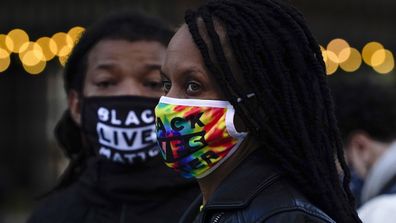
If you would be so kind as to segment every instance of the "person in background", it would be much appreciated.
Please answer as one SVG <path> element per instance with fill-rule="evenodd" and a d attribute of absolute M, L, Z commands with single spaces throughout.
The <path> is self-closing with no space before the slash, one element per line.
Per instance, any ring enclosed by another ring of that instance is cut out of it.
<path fill-rule="evenodd" d="M 391 194 L 396 194 L 396 102 L 395 98 L 396 94 L 394 87 L 387 84 L 381 84 L 366 80 L 353 81 L 355 82 L 348 81 L 332 83 L 332 92 L 335 102 L 335 110 L 349 163 L 356 173 L 356 175 L 364 181 L 360 196 L 360 204 L 359 215 L 364 222 L 394 222 L 396 215 L 396 196 Z"/>
<path fill-rule="evenodd" d="M 28 221 L 30 223 L 72 223 L 161 222 L 176 222 L 186 207 L 198 193 L 198 187 L 191 181 L 185 180 L 168 169 L 162 162 L 154 131 L 155 125 L 154 108 L 163 92 L 161 88 L 160 67 L 165 57 L 166 47 L 173 33 L 169 27 L 158 19 L 135 12 L 119 12 L 108 16 L 87 29 L 73 50 L 65 66 L 64 81 L 68 103 L 68 107 L 55 130 L 56 137 L 71 162 L 61 177 L 59 185 L 47 196 L 33 213 Z"/>
<path fill-rule="evenodd" d="M 157 135 L 165 163 L 184 177 L 197 179 L 202 194 L 193 202 L 180 221 L 182 223 L 257 222 L 286 222 L 328 222 L 346 223 L 361 222 L 354 207 L 353 197 L 349 189 L 349 171 L 346 164 L 332 107 L 332 101 L 326 81 L 325 67 L 319 45 L 313 37 L 300 12 L 283 1 L 267 0 L 213 0 L 205 3 L 195 11 L 186 11 L 185 23 L 180 27 L 168 45 L 165 62 L 161 68 L 165 95 L 161 98 L 155 110 Z M 337 165 L 344 177 L 341 182 Z"/>

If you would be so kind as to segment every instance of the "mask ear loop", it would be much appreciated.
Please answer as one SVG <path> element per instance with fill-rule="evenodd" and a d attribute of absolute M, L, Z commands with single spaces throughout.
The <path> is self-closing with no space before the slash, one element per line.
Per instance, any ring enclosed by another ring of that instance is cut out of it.
<path fill-rule="evenodd" d="M 231 149 L 226 156 L 217 163 L 210 169 L 203 173 L 199 176 L 195 176 L 195 178 L 199 179 L 204 177 L 210 174 L 211 173 L 225 162 L 230 157 L 237 151 L 243 141 L 248 134 L 247 132 L 238 132 L 235 127 L 234 122 L 235 110 L 231 103 L 227 102 L 227 106 L 225 107 L 226 111 L 225 118 L 226 131 L 227 131 L 229 135 L 237 140 L 236 144 Z"/>
<path fill-rule="evenodd" d="M 245 99 L 249 99 L 255 96 L 255 93 L 250 93 L 246 95 L 245 98 Z M 239 103 L 243 101 L 243 99 L 241 98 L 237 98 L 237 102 Z"/>
<path fill-rule="evenodd" d="M 232 104 L 228 103 L 226 107 L 226 114 L 225 119 L 226 129 L 229 135 L 237 140 L 236 144 L 231 149 L 226 156 L 206 172 L 201 175 L 195 177 L 198 179 L 202 178 L 208 175 L 216 169 L 237 151 L 241 144 L 248 134 L 247 132 L 238 132 L 235 127 L 234 122 L 235 110 Z"/>
<path fill-rule="evenodd" d="M 238 139 L 243 139 L 247 134 L 247 132 L 239 132 L 237 131 L 234 123 L 235 111 L 235 110 L 232 104 L 228 104 L 227 107 L 225 120 L 226 128 L 229 134 L 233 137 Z"/>
<path fill-rule="evenodd" d="M 237 104 L 248 103 L 252 106 L 253 106 L 253 110 L 259 110 L 259 106 L 258 105 L 257 100 L 252 100 L 256 95 L 257 94 L 253 93 L 254 92 L 246 94 L 244 97 L 240 97 L 236 99 Z M 253 124 L 255 132 L 259 132 L 261 128 L 255 121 L 250 122 Z M 267 119 L 267 117 L 264 118 Z"/>

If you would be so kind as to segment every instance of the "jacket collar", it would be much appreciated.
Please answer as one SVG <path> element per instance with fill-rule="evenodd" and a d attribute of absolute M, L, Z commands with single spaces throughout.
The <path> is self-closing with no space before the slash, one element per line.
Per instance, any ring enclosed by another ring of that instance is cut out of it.
<path fill-rule="evenodd" d="M 141 202 L 161 200 L 168 200 L 169 196 L 187 188 L 191 188 L 196 187 L 194 182 L 184 179 L 170 169 L 163 165 L 162 157 L 157 156 L 151 160 L 140 165 L 128 166 L 117 163 L 96 157 L 90 157 L 86 162 L 86 168 L 80 176 L 78 182 L 81 187 L 86 191 L 87 199 L 94 200 L 105 199 L 106 204 L 109 201 L 116 202 L 137 203 Z"/>
<path fill-rule="evenodd" d="M 259 148 L 251 154 L 237 167 L 226 177 L 206 204 L 204 209 L 208 210 L 211 209 L 233 209 L 246 207 L 257 194 L 274 183 L 281 176 L 280 171 L 268 163 L 270 162 L 265 158 L 264 152 Z"/>

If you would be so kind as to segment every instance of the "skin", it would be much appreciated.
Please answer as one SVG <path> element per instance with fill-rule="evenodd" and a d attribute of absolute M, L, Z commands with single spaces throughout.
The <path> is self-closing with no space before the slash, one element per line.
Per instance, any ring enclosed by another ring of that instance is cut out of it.
<path fill-rule="evenodd" d="M 159 70 L 165 58 L 166 48 L 161 43 L 152 41 L 139 41 L 131 42 L 124 40 L 102 40 L 95 45 L 88 54 L 87 61 L 87 70 L 84 84 L 83 93 L 84 97 L 99 96 L 113 96 L 124 95 L 137 96 L 156 97 L 158 98 L 164 94 L 161 87 L 161 78 Z M 68 105 L 74 120 L 79 126 L 81 123 L 81 103 L 78 91 L 72 90 L 68 96 Z"/>
<path fill-rule="evenodd" d="M 194 42 L 187 26 L 183 25 L 171 40 L 168 46 L 165 61 L 161 69 L 163 84 L 166 96 L 175 98 L 186 99 L 226 100 L 218 85 L 222 83 L 217 83 L 210 72 L 206 68 L 201 54 Z M 207 176 L 198 180 L 203 197 L 203 204 L 207 204 L 206 203 L 224 178 L 241 162 L 254 150 L 255 140 L 248 135 L 235 153 L 220 166 Z M 237 129 L 240 132 L 244 127 L 236 125 Z"/>
<path fill-rule="evenodd" d="M 359 131 L 353 133 L 349 138 L 347 145 L 346 143 L 346 148 L 348 161 L 353 167 L 360 178 L 364 179 L 366 178 L 370 170 L 380 157 L 385 153 L 391 144 L 381 142 L 374 139 L 364 132 Z"/>

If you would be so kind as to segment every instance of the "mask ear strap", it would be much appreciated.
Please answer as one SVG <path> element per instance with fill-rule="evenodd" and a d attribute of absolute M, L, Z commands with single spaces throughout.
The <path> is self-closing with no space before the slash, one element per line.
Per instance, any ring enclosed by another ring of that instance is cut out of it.
<path fill-rule="evenodd" d="M 250 93 L 246 95 L 242 98 L 237 98 L 237 102 L 240 103 L 245 100 L 249 99 L 255 96 L 255 93 Z"/>
<path fill-rule="evenodd" d="M 230 104 L 227 108 L 225 120 L 226 128 L 229 134 L 233 137 L 239 139 L 245 137 L 247 134 L 247 132 L 239 132 L 237 131 L 234 123 L 235 111 L 234 107 Z"/>
<path fill-rule="evenodd" d="M 253 111 L 259 111 L 261 110 L 255 93 L 253 92 L 247 94 L 242 97 L 237 98 L 236 102 L 239 104 L 245 103 L 249 103 L 249 107 L 251 107 Z M 254 120 L 252 123 L 253 125 L 254 131 L 259 132 L 261 128 Z M 267 120 L 268 118 L 264 113 L 264 119 Z M 242 109 L 241 107 L 240 109 Z M 255 99 L 257 100 L 254 100 Z"/>

